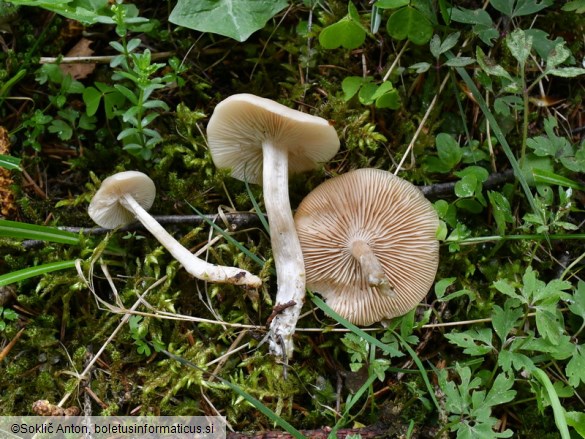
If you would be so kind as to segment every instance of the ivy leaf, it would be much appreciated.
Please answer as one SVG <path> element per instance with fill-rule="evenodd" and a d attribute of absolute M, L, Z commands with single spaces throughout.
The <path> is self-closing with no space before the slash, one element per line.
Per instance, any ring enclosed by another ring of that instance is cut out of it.
<path fill-rule="evenodd" d="M 421 13 L 412 7 L 408 6 L 393 13 L 387 22 L 387 31 L 390 36 L 397 40 L 402 40 L 407 39 L 413 43 L 419 45 L 425 44 L 431 39 L 433 32 L 433 27 L 430 21 Z"/>
<path fill-rule="evenodd" d="M 267 21 L 289 5 L 286 0 L 179 0 L 169 16 L 169 21 L 177 25 L 203 32 L 210 32 L 229 37 L 241 42 L 245 41 L 251 34 L 264 27 Z"/>

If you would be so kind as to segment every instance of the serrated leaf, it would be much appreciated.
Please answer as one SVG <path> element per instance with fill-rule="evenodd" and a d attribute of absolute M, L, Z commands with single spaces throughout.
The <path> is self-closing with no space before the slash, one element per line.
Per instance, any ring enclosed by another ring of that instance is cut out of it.
<path fill-rule="evenodd" d="M 524 302 L 523 297 L 516 293 L 516 289 L 506 280 L 502 279 L 494 282 L 493 285 L 498 291 L 508 296 L 521 301 Z"/>
<path fill-rule="evenodd" d="M 565 370 L 569 383 L 573 388 L 577 388 L 581 383 L 585 384 L 585 345 L 577 345 L 571 358 L 567 365 Z"/>
<path fill-rule="evenodd" d="M 568 307 L 571 312 L 585 320 L 585 282 L 580 280 Z"/>
<path fill-rule="evenodd" d="M 497 305 L 493 305 L 492 320 L 492 325 L 496 333 L 499 337 L 502 343 L 504 343 L 508 335 L 515 326 L 519 318 L 524 314 L 522 308 L 513 307 L 511 301 L 505 301 L 504 309 Z"/>
<path fill-rule="evenodd" d="M 169 21 L 177 25 L 203 32 L 211 32 L 232 38 L 240 42 L 245 41 L 251 34 L 264 27 L 269 19 L 288 6 L 287 0 L 179 0 L 169 16 Z"/>
<path fill-rule="evenodd" d="M 506 374 L 499 374 L 494 381 L 492 387 L 489 391 L 484 401 L 484 404 L 491 407 L 512 401 L 516 395 L 516 391 L 511 389 L 514 383 L 513 379 L 506 376 Z"/>
<path fill-rule="evenodd" d="M 521 353 L 504 350 L 499 352 L 498 359 L 498 363 L 506 373 L 512 373 L 514 369 L 515 371 L 532 370 L 535 366 L 532 360 L 527 356 Z"/>
<path fill-rule="evenodd" d="M 585 413 L 581 412 L 572 411 L 570 412 L 565 412 L 566 420 L 568 425 L 574 428 L 577 433 L 583 438 L 585 438 Z M 583 7 L 585 12 L 585 0 L 584 1 Z"/>
<path fill-rule="evenodd" d="M 492 330 L 489 328 L 474 329 L 476 328 L 464 332 L 444 334 L 445 336 L 451 343 L 465 349 L 463 351 L 465 354 L 477 356 L 478 355 L 484 355 L 495 350 L 492 344 Z"/>
<path fill-rule="evenodd" d="M 393 13 L 387 22 L 387 31 L 390 36 L 397 40 L 402 40 L 407 39 L 413 43 L 419 45 L 426 44 L 431 38 L 433 34 L 433 27 L 430 21 L 421 13 L 411 6 L 407 6 Z"/>

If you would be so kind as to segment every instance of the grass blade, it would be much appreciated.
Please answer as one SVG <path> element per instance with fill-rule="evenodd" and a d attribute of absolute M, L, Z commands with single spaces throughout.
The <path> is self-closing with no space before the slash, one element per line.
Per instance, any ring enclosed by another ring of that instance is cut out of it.
<path fill-rule="evenodd" d="M 399 357 L 404 355 L 403 353 L 390 346 L 383 343 L 365 332 L 339 315 L 328 306 L 323 300 L 313 294 L 311 299 L 316 306 L 343 326 L 371 344 L 377 347 L 387 354 L 392 357 Z"/>
<path fill-rule="evenodd" d="M 0 167 L 3 168 L 10 170 L 15 170 L 19 171 L 20 169 L 20 161 L 22 161 L 18 158 L 6 155 L 0 154 Z"/>
<path fill-rule="evenodd" d="M 0 276 L 0 287 L 4 286 L 27 279 L 33 277 L 60 270 L 75 268 L 75 260 L 70 260 L 68 261 L 63 261 L 45 264 L 33 267 L 31 267 L 8 273 Z"/>
<path fill-rule="evenodd" d="M 463 80 L 473 96 L 483 113 L 491 128 L 499 142 L 505 154 L 513 169 L 515 177 L 517 178 L 525 194 L 527 200 L 532 210 L 536 215 L 541 216 L 541 213 L 537 207 L 534 197 L 522 172 L 519 164 L 511 149 L 503 132 L 493 114 L 488 107 L 482 95 L 469 75 L 464 68 L 454 68 Z M 451 51 L 444 53 L 448 59 L 455 58 Z"/>
<path fill-rule="evenodd" d="M 56 228 L 6 220 L 0 220 L 0 237 L 6 237 L 18 239 L 28 239 L 68 244 L 79 244 L 79 236 L 73 233 L 60 230 Z"/>
<path fill-rule="evenodd" d="M 245 185 L 249 196 L 252 203 L 255 211 L 263 226 L 266 232 L 269 233 L 269 226 L 265 216 L 261 210 L 254 196 L 249 187 L 249 185 L 247 181 L 245 181 Z"/>
<path fill-rule="evenodd" d="M 546 391 L 552 406 L 555 422 L 560 433 L 562 439 L 569 439 L 571 438 L 565 416 L 565 411 L 561 404 L 556 391 L 547 374 L 539 368 L 536 368 L 530 371 L 533 376 L 542 384 Z"/>
<path fill-rule="evenodd" d="M 540 169 L 533 169 L 532 172 L 536 183 L 540 183 L 550 185 L 555 185 L 564 187 L 568 187 L 576 190 L 585 191 L 585 186 L 573 180 L 568 178 L 549 171 L 544 170 Z"/>

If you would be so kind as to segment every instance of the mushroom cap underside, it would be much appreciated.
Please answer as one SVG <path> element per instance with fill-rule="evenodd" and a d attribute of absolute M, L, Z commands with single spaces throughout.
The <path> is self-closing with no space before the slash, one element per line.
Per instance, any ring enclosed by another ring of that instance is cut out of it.
<path fill-rule="evenodd" d="M 268 99 L 249 94 L 236 94 L 225 99 L 216 106 L 207 127 L 208 143 L 214 163 L 219 169 L 230 169 L 234 178 L 252 183 L 262 184 L 263 143 L 268 142 L 277 148 L 285 148 L 288 152 L 290 174 L 314 169 L 334 156 L 339 148 L 339 139 L 334 128 L 327 120 L 292 109 Z"/>
<path fill-rule="evenodd" d="M 432 205 L 414 185 L 388 172 L 375 169 L 360 169 L 334 178 L 320 185 L 303 200 L 295 214 L 295 224 L 303 252 L 308 287 L 324 296 L 329 306 L 343 317 L 358 325 L 367 325 L 404 314 L 416 306 L 431 288 L 437 271 L 439 245 L 435 235 L 439 225 L 438 217 Z M 391 288 L 396 295 L 392 298 L 377 288 L 369 285 L 358 261 L 352 256 L 351 247 L 357 241 L 366 242 L 380 263 Z"/>
<path fill-rule="evenodd" d="M 94 196 L 88 208 L 88 213 L 95 223 L 102 227 L 112 229 L 131 222 L 135 219 L 134 213 L 125 208 L 120 201 L 121 197 L 125 194 L 129 194 L 146 210 L 150 209 L 154 201 L 156 194 L 156 188 L 154 183 L 146 174 L 136 171 L 125 171 L 113 175 L 106 178 L 102 183 L 99 189 Z"/>

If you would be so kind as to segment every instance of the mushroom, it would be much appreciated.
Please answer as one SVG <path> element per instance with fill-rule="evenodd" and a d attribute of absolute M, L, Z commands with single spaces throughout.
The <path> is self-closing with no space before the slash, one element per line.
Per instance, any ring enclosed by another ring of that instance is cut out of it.
<path fill-rule="evenodd" d="M 327 120 L 291 109 L 271 100 L 248 94 L 237 94 L 229 97 L 217 105 L 207 127 L 208 142 L 213 161 L 217 167 L 231 169 L 231 176 L 252 183 L 262 183 L 264 202 L 270 226 L 270 235 L 278 282 L 275 311 L 280 309 L 270 324 L 269 343 L 270 351 L 275 355 L 286 359 L 292 357 L 293 347 L 292 337 L 303 304 L 305 293 L 305 272 L 300 244 L 295 230 L 288 193 L 288 174 L 314 169 L 334 156 L 339 148 L 339 140 L 336 131 Z"/>
<path fill-rule="evenodd" d="M 375 169 L 360 169 L 330 179 L 313 190 L 300 204 L 294 218 L 304 257 L 308 288 L 323 295 L 328 305 L 340 315 L 355 324 L 364 326 L 405 314 L 419 303 L 433 284 L 437 269 L 439 244 L 436 238 L 439 220 L 433 207 L 416 186 L 386 171 Z"/>
<path fill-rule="evenodd" d="M 242 269 L 211 264 L 197 257 L 184 247 L 163 228 L 147 211 L 152 206 L 156 193 L 156 189 L 153 181 L 145 174 L 135 171 L 128 171 L 115 174 L 105 179 L 93 198 L 88 209 L 89 216 L 101 227 L 112 229 L 130 222 L 136 219 L 160 242 L 185 269 L 189 273 L 195 277 L 209 282 L 234 284 L 257 288 L 261 286 L 261 279 Z"/>

